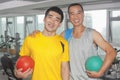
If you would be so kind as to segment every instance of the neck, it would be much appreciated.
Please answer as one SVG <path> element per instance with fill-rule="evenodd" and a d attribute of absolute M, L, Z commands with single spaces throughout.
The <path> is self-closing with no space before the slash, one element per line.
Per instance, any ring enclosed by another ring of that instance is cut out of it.
<path fill-rule="evenodd" d="M 79 26 L 81 27 L 74 27 L 73 32 L 73 36 L 76 38 L 80 38 L 82 34 L 84 31 L 85 27 L 83 26 Z"/>
<path fill-rule="evenodd" d="M 83 26 L 75 27 L 74 26 L 73 33 L 80 33 L 84 31 L 85 27 L 82 25 Z"/>
<path fill-rule="evenodd" d="M 44 30 L 42 33 L 43 35 L 48 36 L 53 36 L 57 33 L 53 32 L 49 32 Z"/>

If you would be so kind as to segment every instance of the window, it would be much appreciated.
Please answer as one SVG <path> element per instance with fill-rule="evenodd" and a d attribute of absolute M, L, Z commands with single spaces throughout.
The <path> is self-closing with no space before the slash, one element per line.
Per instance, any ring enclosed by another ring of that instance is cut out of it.
<path fill-rule="evenodd" d="M 111 24 L 111 32 L 112 34 L 111 33 L 112 37 L 112 43 L 115 43 L 120 44 L 120 20 L 118 21 L 112 21 Z"/>
<path fill-rule="evenodd" d="M 3 42 L 4 42 L 5 33 L 4 35 L 6 28 L 6 19 L 7 18 L 4 17 L 0 18 L 0 25 L 1 23 L 0 30 L 0 43 Z"/>
<path fill-rule="evenodd" d="M 86 27 L 89 27 L 94 29 L 101 33 L 104 38 L 107 39 L 106 34 L 106 25 L 107 21 L 106 23 L 107 19 L 106 21 L 107 15 L 107 11 L 105 10 L 94 10 L 90 11 L 85 11 L 84 24 Z"/>
<path fill-rule="evenodd" d="M 1 18 L 1 21 L 0 32 L 1 35 L 4 35 L 4 31 L 6 30 L 6 18 Z"/>
<path fill-rule="evenodd" d="M 117 46 L 120 46 L 120 35 L 119 37 L 120 31 L 120 10 L 114 10 L 116 11 L 111 11 L 110 14 L 111 14 L 110 19 L 110 28 L 111 32 L 110 33 L 111 42 L 114 46 L 114 43 L 116 45 L 117 43 Z"/>
<path fill-rule="evenodd" d="M 115 10 L 117 11 L 112 11 L 112 17 L 120 17 L 120 10 Z"/>
<path fill-rule="evenodd" d="M 19 33 L 20 37 L 21 42 L 20 40 L 21 44 L 22 43 L 24 39 L 24 16 L 20 16 L 16 17 L 16 27 L 17 25 L 16 29 L 16 33 Z"/>
<path fill-rule="evenodd" d="M 37 29 L 41 31 L 43 31 L 44 27 L 44 23 L 43 18 L 44 20 L 44 15 L 42 13 L 41 15 L 37 15 L 37 23 L 38 21 L 37 25 Z"/>
<path fill-rule="evenodd" d="M 7 17 L 6 20 L 7 21 L 6 26 L 6 34 L 9 36 L 14 37 L 15 35 L 15 18 L 13 17 Z"/>
<path fill-rule="evenodd" d="M 35 23 L 36 19 L 35 21 L 36 17 L 34 16 L 25 16 L 25 29 L 24 27 L 25 31 L 25 36 L 26 36 L 31 33 L 36 29 L 36 24 Z"/>

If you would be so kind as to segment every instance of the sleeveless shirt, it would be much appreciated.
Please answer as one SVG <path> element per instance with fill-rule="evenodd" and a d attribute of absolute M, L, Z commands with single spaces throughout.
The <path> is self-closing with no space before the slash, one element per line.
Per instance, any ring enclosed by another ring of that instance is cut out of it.
<path fill-rule="evenodd" d="M 85 71 L 86 71 L 85 68 L 85 62 L 87 58 L 94 55 L 98 55 L 97 52 L 97 47 L 94 45 L 93 40 L 92 32 L 94 29 L 89 28 L 85 28 L 84 32 L 83 32 L 81 37 L 79 38 L 75 38 L 72 36 L 69 42 L 70 58 L 70 62 L 71 76 L 71 80 L 96 80 L 98 79 L 93 79 L 88 77 Z"/>

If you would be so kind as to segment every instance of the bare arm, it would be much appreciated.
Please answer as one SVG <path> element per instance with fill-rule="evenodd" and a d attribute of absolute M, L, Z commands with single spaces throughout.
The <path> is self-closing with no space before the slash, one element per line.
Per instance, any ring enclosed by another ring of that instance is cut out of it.
<path fill-rule="evenodd" d="M 105 40 L 104 39 L 101 35 L 101 34 L 95 31 L 93 31 L 93 35 L 94 43 L 98 45 L 100 48 L 104 50 L 106 54 L 105 57 L 103 64 L 99 72 L 97 73 L 92 73 L 94 74 L 90 73 L 89 76 L 92 77 L 96 77 L 94 78 L 101 77 L 104 73 L 110 66 L 114 60 L 116 56 L 116 52 L 112 46 Z"/>
<path fill-rule="evenodd" d="M 63 62 L 62 65 L 62 69 L 61 73 L 62 77 L 62 80 L 69 80 L 70 79 L 69 76 L 70 78 L 69 73 L 69 66 L 68 62 Z"/>

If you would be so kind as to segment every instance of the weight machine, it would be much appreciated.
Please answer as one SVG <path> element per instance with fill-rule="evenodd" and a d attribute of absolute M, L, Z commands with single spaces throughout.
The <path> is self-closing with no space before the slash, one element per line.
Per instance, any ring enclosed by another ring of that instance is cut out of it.
<path fill-rule="evenodd" d="M 4 37 L 2 34 L 1 37 L 0 50 L 3 55 L 1 58 L 1 63 L 3 71 L 3 73 L 4 73 L 8 76 L 8 80 L 23 80 L 21 78 L 19 79 L 15 77 L 14 72 L 14 67 L 15 63 L 19 56 L 20 44 L 20 37 L 19 33 L 16 33 L 12 30 L 14 30 L 13 27 L 15 26 L 11 25 L 14 23 L 7 21 L 6 30 L 4 32 Z"/>

